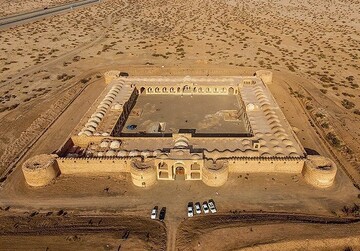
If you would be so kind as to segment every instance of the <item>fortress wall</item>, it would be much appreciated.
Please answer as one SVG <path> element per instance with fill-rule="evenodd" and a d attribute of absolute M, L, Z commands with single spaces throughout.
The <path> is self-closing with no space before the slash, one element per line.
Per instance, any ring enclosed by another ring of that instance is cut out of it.
<path fill-rule="evenodd" d="M 82 175 L 86 174 L 93 175 L 98 175 L 102 173 L 111 173 L 130 172 L 130 165 L 131 159 L 129 158 L 70 158 L 58 158 L 57 161 L 61 174 L 78 174 Z"/>
<path fill-rule="evenodd" d="M 78 136 L 76 135 L 71 137 L 72 140 L 74 145 L 84 148 L 86 148 L 90 142 L 93 142 L 98 144 L 105 138 L 110 138 L 112 137 L 97 136 L 93 136 L 89 137 L 85 136 Z"/>
<path fill-rule="evenodd" d="M 229 168 L 229 172 L 236 173 L 254 173 L 263 172 L 265 173 L 270 172 L 293 173 L 300 174 L 304 166 L 304 159 L 300 158 L 294 159 L 289 158 L 277 159 L 261 159 L 253 158 L 255 159 L 237 158 L 233 158 L 228 160 Z"/>

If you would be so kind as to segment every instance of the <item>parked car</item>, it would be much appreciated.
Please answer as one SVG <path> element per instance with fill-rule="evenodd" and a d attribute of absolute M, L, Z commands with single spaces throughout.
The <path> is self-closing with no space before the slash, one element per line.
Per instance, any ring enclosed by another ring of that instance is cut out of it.
<path fill-rule="evenodd" d="M 194 203 L 190 202 L 188 204 L 187 210 L 188 208 L 188 217 L 193 217 L 194 215 L 193 208 L 193 204 Z"/>
<path fill-rule="evenodd" d="M 126 72 L 120 72 L 119 75 L 121 77 L 127 77 L 130 75 Z"/>
<path fill-rule="evenodd" d="M 195 204 L 195 208 L 196 214 L 201 214 L 201 207 L 200 202 L 196 202 Z"/>
<path fill-rule="evenodd" d="M 205 214 L 209 213 L 209 209 L 208 204 L 206 201 L 204 203 L 203 201 L 202 208 Z"/>
<path fill-rule="evenodd" d="M 151 219 L 156 219 L 157 217 L 157 215 L 158 207 L 156 206 L 152 209 L 151 214 Z"/>
<path fill-rule="evenodd" d="M 209 200 L 208 205 L 211 212 L 212 213 L 216 213 L 217 212 L 214 201 L 213 200 Z"/>
<path fill-rule="evenodd" d="M 166 211 L 166 207 L 163 207 L 160 211 L 159 216 L 159 220 L 162 221 L 165 219 Z"/>

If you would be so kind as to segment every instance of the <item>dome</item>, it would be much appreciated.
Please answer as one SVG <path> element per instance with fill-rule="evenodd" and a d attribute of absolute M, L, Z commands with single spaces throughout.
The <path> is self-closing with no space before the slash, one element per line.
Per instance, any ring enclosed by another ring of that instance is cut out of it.
<path fill-rule="evenodd" d="M 112 100 L 106 99 L 105 99 L 100 103 L 106 105 L 107 105 L 108 108 L 112 102 Z"/>
<path fill-rule="evenodd" d="M 265 152 L 261 154 L 261 157 L 271 157 L 271 154 L 267 152 Z"/>
<path fill-rule="evenodd" d="M 177 141 L 176 141 L 174 145 L 176 149 L 177 148 L 187 148 L 188 146 L 188 142 L 183 140 L 179 140 Z"/>
<path fill-rule="evenodd" d="M 192 160 L 197 160 L 201 159 L 200 155 L 196 154 L 193 154 L 191 157 Z"/>
<path fill-rule="evenodd" d="M 292 152 L 288 155 L 291 157 L 299 157 L 299 154 L 295 153 L 296 152 Z"/>
<path fill-rule="evenodd" d="M 113 149 L 118 149 L 120 146 L 121 145 L 120 141 L 115 140 L 116 141 L 112 141 L 110 144 L 110 148 Z"/>
<path fill-rule="evenodd" d="M 119 151 L 117 154 L 118 157 L 123 157 L 127 156 L 127 152 L 125 151 Z"/>
<path fill-rule="evenodd" d="M 129 154 L 130 158 L 131 157 L 139 156 L 141 154 L 137 151 L 131 151 Z"/>
<path fill-rule="evenodd" d="M 285 144 L 289 146 L 294 144 L 293 143 L 292 141 L 288 139 L 284 139 L 283 142 Z"/>
<path fill-rule="evenodd" d="M 92 121 L 87 123 L 86 122 L 85 126 L 88 127 L 90 126 L 96 128 L 98 125 L 96 122 Z"/>
<path fill-rule="evenodd" d="M 105 148 L 109 146 L 109 142 L 105 141 L 103 141 L 102 143 L 101 141 L 100 147 Z"/>
<path fill-rule="evenodd" d="M 255 105 L 252 103 L 250 103 L 246 105 L 246 110 L 249 111 L 253 111 L 255 109 Z"/>
<path fill-rule="evenodd" d="M 141 156 L 147 157 L 151 155 L 151 153 L 147 151 L 143 151 L 145 152 L 141 152 Z"/>
<path fill-rule="evenodd" d="M 105 156 L 110 157 L 115 156 L 116 155 L 115 151 L 111 150 L 110 150 L 106 152 Z"/>
<path fill-rule="evenodd" d="M 278 157 L 282 157 L 286 156 L 282 153 L 276 153 L 276 155 L 274 156 Z"/>
<path fill-rule="evenodd" d="M 158 157 L 161 159 L 167 159 L 169 157 L 165 154 L 162 154 Z"/>
<path fill-rule="evenodd" d="M 84 129 L 84 134 L 88 136 L 91 136 L 93 133 L 90 131 L 86 129 L 85 131 Z"/>
<path fill-rule="evenodd" d="M 91 118 L 87 121 L 92 122 L 98 123 L 97 124 L 101 122 L 101 119 L 97 117 L 93 117 Z"/>
<path fill-rule="evenodd" d="M 86 127 L 86 130 L 93 132 L 92 133 L 96 131 L 96 129 L 90 126 Z"/>
<path fill-rule="evenodd" d="M 277 152 L 281 152 L 284 150 L 282 148 L 278 146 L 274 146 L 273 149 L 273 150 Z"/>
<path fill-rule="evenodd" d="M 117 103 L 118 104 L 115 104 L 112 108 L 112 109 L 117 110 L 121 110 L 122 108 L 122 106 L 121 105 Z"/>

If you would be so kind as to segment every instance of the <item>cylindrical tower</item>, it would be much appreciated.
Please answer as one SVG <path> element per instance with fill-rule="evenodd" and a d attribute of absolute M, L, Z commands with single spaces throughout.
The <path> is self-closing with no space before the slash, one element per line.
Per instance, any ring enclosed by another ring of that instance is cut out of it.
<path fill-rule="evenodd" d="M 112 82 L 114 80 L 119 77 L 120 71 L 118 71 L 112 70 L 114 71 L 109 71 L 104 73 L 105 83 L 108 84 Z"/>
<path fill-rule="evenodd" d="M 48 184 L 60 174 L 59 168 L 58 168 L 56 160 L 57 155 L 42 154 L 33 157 L 27 160 L 22 166 L 22 170 L 26 181 L 30 186 L 37 187 L 44 186 Z"/>
<path fill-rule="evenodd" d="M 157 177 L 156 173 L 156 169 L 154 165 L 154 161 L 148 161 L 142 162 L 141 160 L 135 159 L 131 162 L 131 169 L 130 169 L 132 181 L 135 186 L 142 187 L 147 187 L 151 186 L 156 183 Z"/>
<path fill-rule="evenodd" d="M 302 173 L 305 180 L 310 184 L 316 187 L 321 188 L 327 188 L 333 185 L 336 176 L 337 168 L 334 162 L 328 158 L 321 156 L 308 156 L 305 162 L 304 167 Z"/>
<path fill-rule="evenodd" d="M 228 163 L 225 161 L 216 161 L 216 164 L 211 161 L 206 161 L 203 170 L 202 175 L 202 179 L 205 184 L 209 186 L 216 187 L 222 186 L 227 181 L 228 177 L 229 170 L 228 169 Z"/>

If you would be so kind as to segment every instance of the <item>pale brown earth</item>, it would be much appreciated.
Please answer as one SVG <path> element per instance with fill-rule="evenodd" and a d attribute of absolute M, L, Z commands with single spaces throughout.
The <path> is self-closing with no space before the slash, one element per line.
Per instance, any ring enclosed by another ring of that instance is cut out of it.
<path fill-rule="evenodd" d="M 341 217 L 345 216 L 341 209 L 359 202 L 358 191 L 352 183 L 360 184 L 359 141 L 360 108 L 359 77 L 360 4 L 358 0 L 326 1 L 276 1 L 256 0 L 249 2 L 195 0 L 190 3 L 184 0 L 170 1 L 128 1 L 106 0 L 98 4 L 9 29 L 0 31 L 0 171 L 4 172 L 12 162 L 17 164 L 0 189 L 0 206 L 4 209 L 10 206 L 4 217 L 25 215 L 38 210 L 57 211 L 63 209 L 91 211 L 98 216 L 104 215 L 100 208 L 120 213 L 119 220 L 127 214 L 148 218 L 150 209 L 155 205 L 168 207 L 166 226 L 168 250 L 176 250 L 176 239 L 184 238 L 179 231 L 186 216 L 185 208 L 188 201 L 201 201 L 212 198 L 216 201 L 221 215 L 235 210 L 302 213 Z M 152 189 L 142 190 L 131 185 L 128 177 L 93 178 L 61 177 L 46 188 L 33 189 L 26 186 L 19 166 L 27 158 L 36 154 L 55 151 L 65 140 L 104 87 L 102 75 L 107 70 L 122 70 L 134 75 L 236 75 L 251 74 L 262 68 L 274 70 L 274 82 L 269 87 L 304 147 L 336 160 L 339 170 L 334 188 L 318 190 L 306 184 L 301 176 L 273 174 L 256 174 L 233 176 L 222 188 L 210 188 L 199 182 L 189 183 L 159 182 Z M 276 231 L 266 224 L 252 224 L 244 226 L 221 225 L 198 238 L 190 239 L 189 250 L 218 245 L 219 250 L 234 250 L 247 247 L 252 250 L 342 250 L 348 246 L 358 251 L 359 225 L 295 225 L 286 221 L 277 223 Z M 44 245 L 57 241 L 61 250 L 68 249 L 67 234 L 46 234 L 39 236 L 30 233 L 23 239 L 16 233 L 0 236 L 0 243 L 7 247 L 17 242 L 19 249 L 29 244 L 35 248 L 44 249 Z M 113 251 L 121 244 L 112 233 L 100 234 L 77 229 L 68 236 L 80 235 L 82 242 L 72 241 L 73 248 L 86 250 L 92 245 L 106 250 L 108 243 Z M 16 7 L 7 8 L 8 14 L 26 10 L 17 1 Z M 144 240 L 135 236 L 128 245 L 145 246 Z M 31 9 L 44 8 L 37 3 L 31 2 Z M 197 229 L 188 220 L 189 233 Z M 330 132 L 335 135 L 330 142 L 326 137 Z M 15 157 L 25 155 L 19 162 L 14 162 Z M 205 229 L 211 226 L 199 224 Z M 51 222 L 45 229 L 53 227 Z"/>
<path fill-rule="evenodd" d="M 0 13 L 0 17 L 4 17 L 28 12 L 39 9 L 43 9 L 48 7 L 52 7 L 72 2 L 76 2 L 76 0 L 25 0 L 27 1 L 19 0 L 0 0 L 0 7 L 1 5 Z"/>
<path fill-rule="evenodd" d="M 230 121 L 225 120 L 226 111 L 236 111 L 240 110 L 240 106 L 235 96 L 214 95 L 208 96 L 203 95 L 193 96 L 182 96 L 164 95 L 158 96 L 144 95 L 138 97 L 137 101 L 133 109 L 137 109 L 141 112 L 141 116 L 129 116 L 122 131 L 124 133 L 141 132 L 157 130 L 160 122 L 166 123 L 164 132 L 177 132 L 181 129 L 195 129 L 199 133 L 247 133 L 244 121 L 241 119 Z M 137 125 L 136 130 L 130 130 L 126 127 L 133 124 Z"/>

